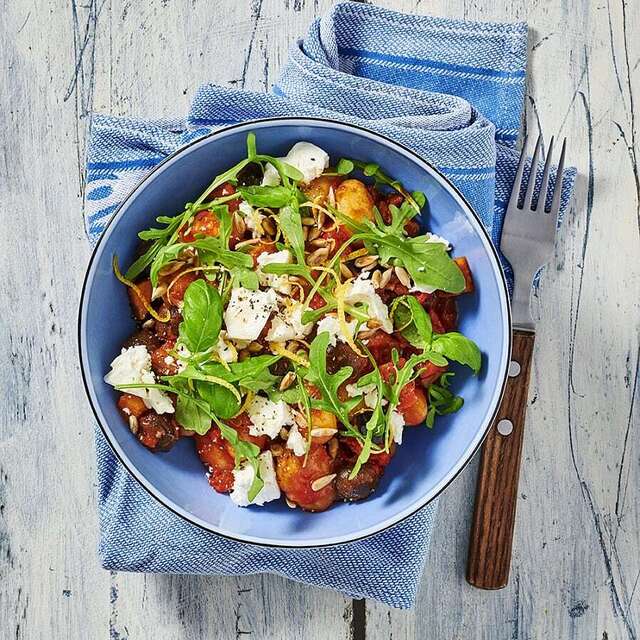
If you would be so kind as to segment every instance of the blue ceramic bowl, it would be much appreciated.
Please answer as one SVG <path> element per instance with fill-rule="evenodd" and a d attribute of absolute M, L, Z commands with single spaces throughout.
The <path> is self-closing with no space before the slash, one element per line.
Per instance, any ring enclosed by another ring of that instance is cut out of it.
<path fill-rule="evenodd" d="M 476 215 L 455 188 L 429 164 L 405 148 L 377 134 L 338 122 L 303 118 L 279 118 L 246 123 L 218 131 L 189 145 L 162 162 L 138 185 L 120 207 L 98 243 L 88 269 L 81 301 L 79 333 L 81 365 L 89 399 L 105 436 L 123 465 L 155 499 L 193 524 L 234 539 L 273 546 L 319 546 L 348 542 L 380 531 L 406 518 L 433 499 L 455 478 L 481 444 L 499 404 L 505 382 L 510 350 L 510 316 L 506 286 L 495 250 Z M 295 142 L 305 139 L 325 149 L 334 160 L 345 155 L 375 163 L 410 189 L 424 192 L 429 200 L 429 229 L 451 240 L 456 255 L 468 256 L 477 291 L 460 299 L 460 329 L 479 344 L 484 358 L 481 374 L 476 378 L 461 369 L 455 380 L 455 390 L 465 398 L 464 408 L 456 414 L 437 419 L 435 428 L 406 428 L 404 441 L 383 477 L 378 489 L 368 500 L 354 504 L 338 503 L 324 513 L 312 514 L 287 507 L 283 500 L 261 507 L 237 508 L 228 497 L 211 490 L 191 439 L 183 439 L 168 453 L 154 454 L 137 443 L 116 409 L 117 393 L 102 380 L 121 345 L 134 329 L 125 289 L 112 274 L 111 259 L 117 253 L 123 266 L 132 261 L 139 231 L 150 226 L 158 214 L 173 215 L 205 189 L 213 177 L 244 158 L 246 134 L 255 131 L 259 151 L 282 157 Z"/>

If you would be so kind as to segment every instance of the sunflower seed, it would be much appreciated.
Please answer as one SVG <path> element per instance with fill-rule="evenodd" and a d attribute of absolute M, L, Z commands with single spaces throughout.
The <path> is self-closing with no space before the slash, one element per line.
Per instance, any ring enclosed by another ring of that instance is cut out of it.
<path fill-rule="evenodd" d="M 406 270 L 403 267 L 397 266 L 394 268 L 395 274 L 398 279 L 405 287 L 410 288 L 411 286 L 411 280 Z"/>
<path fill-rule="evenodd" d="M 167 286 L 163 284 L 156 287 L 153 289 L 151 297 L 151 301 L 154 301 L 165 295 L 167 291 Z"/>
<path fill-rule="evenodd" d="M 349 253 L 344 259 L 346 262 L 357 259 L 357 258 L 369 255 L 367 249 L 363 248 Z"/>
<path fill-rule="evenodd" d="M 369 319 L 366 324 L 369 329 L 377 329 L 381 327 L 382 325 L 379 321 L 374 319 Z"/>
<path fill-rule="evenodd" d="M 309 265 L 319 264 L 324 261 L 325 261 L 329 254 L 329 247 L 323 247 L 316 250 L 308 256 L 308 262 Z"/>
<path fill-rule="evenodd" d="M 338 430 L 333 428 L 313 428 L 311 431 L 311 436 L 320 438 L 328 436 L 332 436 L 339 432 Z"/>
<path fill-rule="evenodd" d="M 277 230 L 275 224 L 271 218 L 266 217 L 262 221 L 262 226 L 265 232 L 273 236 L 276 234 Z"/>
<path fill-rule="evenodd" d="M 362 256 L 354 260 L 354 265 L 363 270 L 368 270 L 373 268 L 377 265 L 378 261 L 378 255 L 369 255 L 365 256 Z"/>
<path fill-rule="evenodd" d="M 310 227 L 305 226 L 304 225 L 302 229 L 303 233 L 303 237 L 305 241 L 307 241 L 309 234 Z"/>
<path fill-rule="evenodd" d="M 293 509 L 297 508 L 297 505 L 285 497 L 285 501 L 288 507 Z"/>
<path fill-rule="evenodd" d="M 292 385 L 296 378 L 294 372 L 290 371 L 283 377 L 281 382 L 279 386 L 280 391 L 283 391 L 287 389 Z"/>
<path fill-rule="evenodd" d="M 342 276 L 346 279 L 352 278 L 355 276 L 344 262 L 340 262 L 340 271 Z"/>
<path fill-rule="evenodd" d="M 256 342 L 251 342 L 248 346 L 247 348 L 250 353 L 256 353 L 262 351 L 264 347 L 260 343 Z"/>
<path fill-rule="evenodd" d="M 389 282 L 394 269 L 390 268 L 389 268 L 381 274 L 380 285 L 379 289 L 380 288 L 384 288 Z"/>
<path fill-rule="evenodd" d="M 145 329 L 150 329 L 154 327 L 155 325 L 155 320 L 152 318 L 150 318 L 143 323 L 142 326 Z"/>
<path fill-rule="evenodd" d="M 311 487 L 313 491 L 319 491 L 330 484 L 335 478 L 337 474 L 333 474 L 325 475 L 315 480 L 311 483 Z"/>
<path fill-rule="evenodd" d="M 162 276 L 166 276 L 176 272 L 184 266 L 184 261 L 173 261 L 164 266 L 158 271 L 158 275 L 162 277 Z"/>
<path fill-rule="evenodd" d="M 314 226 L 316 221 L 314 217 L 302 217 L 301 222 L 303 226 Z"/>
<path fill-rule="evenodd" d="M 248 246 L 259 243 L 261 241 L 257 238 L 252 238 L 237 243 L 235 246 L 236 249 L 246 246 Z"/>
<path fill-rule="evenodd" d="M 307 236 L 307 241 L 311 242 L 312 241 L 316 240 L 321 234 L 321 229 L 317 227 L 310 227 Z"/>
<path fill-rule="evenodd" d="M 378 329 L 369 329 L 371 330 L 366 330 L 358 332 L 358 338 L 361 340 L 367 340 L 372 337 L 376 333 L 377 333 Z"/>
<path fill-rule="evenodd" d="M 243 218 L 237 214 L 233 214 L 233 225 L 235 229 L 239 235 L 243 235 L 246 231 L 246 224 Z"/>
<path fill-rule="evenodd" d="M 279 432 L 279 435 L 281 439 L 286 440 L 288 440 L 287 439 L 289 435 L 289 430 L 284 427 L 282 427 Z"/>
<path fill-rule="evenodd" d="M 377 271 L 374 271 L 371 277 L 371 281 L 375 289 L 379 289 L 380 287 L 381 277 L 381 273 L 379 270 L 375 270 Z"/>
<path fill-rule="evenodd" d="M 129 424 L 130 431 L 135 435 L 138 431 L 138 420 L 136 416 L 134 415 L 130 415 L 128 420 Z"/>
<path fill-rule="evenodd" d="M 317 221 L 316 223 L 318 228 L 322 228 L 324 225 L 326 219 L 326 215 L 324 211 L 323 210 L 319 210 L 317 216 Z"/>
<path fill-rule="evenodd" d="M 337 438 L 333 438 L 327 442 L 327 448 L 330 458 L 335 459 L 338 452 L 338 448 L 339 444 Z"/>
<path fill-rule="evenodd" d="M 328 240 L 323 238 L 317 238 L 315 239 L 310 241 L 307 243 L 311 246 L 309 247 L 317 248 L 326 247 L 328 244 Z M 313 230 L 316 228 L 312 229 Z"/>
<path fill-rule="evenodd" d="M 335 192 L 332 186 L 329 189 L 328 196 L 327 200 L 331 206 L 335 206 L 336 201 L 335 198 Z"/>

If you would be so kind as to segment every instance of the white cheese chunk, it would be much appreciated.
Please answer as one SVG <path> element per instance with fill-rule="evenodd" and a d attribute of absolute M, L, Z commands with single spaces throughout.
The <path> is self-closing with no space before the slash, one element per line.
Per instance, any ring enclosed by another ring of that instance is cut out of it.
<path fill-rule="evenodd" d="M 253 238 L 258 238 L 263 234 L 262 221 L 264 220 L 265 216 L 253 208 L 250 204 L 243 200 L 239 205 L 238 210 L 242 216 L 246 226 L 252 233 Z"/>
<path fill-rule="evenodd" d="M 329 156 L 324 150 L 313 144 L 305 141 L 300 141 L 293 146 L 285 157 L 278 159 L 298 169 L 303 175 L 303 182 L 307 183 L 320 176 L 329 165 Z M 267 164 L 265 170 L 263 178 L 262 185 L 269 186 L 274 186 L 280 184 L 280 177 L 276 169 L 271 164 Z"/>
<path fill-rule="evenodd" d="M 293 417 L 289 407 L 285 402 L 281 400 L 274 402 L 262 396 L 255 396 L 246 409 L 248 415 L 252 423 L 249 428 L 250 434 L 256 436 L 266 435 L 273 439 L 277 437 L 282 427 L 293 425 Z"/>
<path fill-rule="evenodd" d="M 347 384 L 345 388 L 349 397 L 356 397 L 363 396 L 364 403 L 367 408 L 373 409 L 376 407 L 378 400 L 378 393 L 377 386 L 374 382 L 370 384 L 359 387 L 355 384 Z M 383 397 L 382 403 L 383 407 L 387 402 Z"/>
<path fill-rule="evenodd" d="M 317 333 L 318 335 L 323 332 L 329 332 L 329 344 L 336 347 L 337 341 L 346 342 L 346 338 L 343 333 L 340 327 L 340 324 L 336 316 L 332 315 L 327 315 L 317 323 Z M 353 320 L 346 323 L 350 336 L 353 337 L 356 327 L 358 323 L 357 320 Z"/>
<path fill-rule="evenodd" d="M 154 384 L 156 379 L 151 367 L 151 357 L 146 347 L 142 345 L 122 349 L 121 354 L 115 358 L 111 364 L 111 370 L 104 378 L 105 382 L 113 386 L 132 384 Z M 168 395 L 159 389 L 130 388 L 125 390 L 126 393 L 142 398 L 146 406 L 159 414 L 168 413 L 174 413 L 174 407 Z"/>
<path fill-rule="evenodd" d="M 300 433 L 297 424 L 294 423 L 290 430 L 286 443 L 287 448 L 291 449 L 296 456 L 302 456 L 306 454 L 307 442 Z"/>
<path fill-rule="evenodd" d="M 294 302 L 273 318 L 266 339 L 270 342 L 285 342 L 289 340 L 302 339 L 306 337 L 311 331 L 313 327 L 313 323 L 302 324 L 302 317 L 305 305 L 298 302 Z"/>
<path fill-rule="evenodd" d="M 255 471 L 249 462 L 245 461 L 238 469 L 234 469 L 233 473 L 234 479 L 234 486 L 230 496 L 231 500 L 238 506 L 246 506 L 253 504 L 261 506 L 270 501 L 280 498 L 280 490 L 277 481 L 274 468 L 272 455 L 270 451 L 266 451 L 258 456 L 260 476 L 264 483 L 262 488 L 250 503 L 248 494 L 254 479 Z"/>
<path fill-rule="evenodd" d="M 277 309 L 277 297 L 273 288 L 266 291 L 252 291 L 243 287 L 237 287 L 232 290 L 230 300 L 224 313 L 224 319 L 228 338 L 235 340 L 256 340 L 267 322 L 272 312 Z"/>
<path fill-rule="evenodd" d="M 390 424 L 392 428 L 394 441 L 396 444 L 400 445 L 402 444 L 403 434 L 405 423 L 404 417 L 398 412 L 394 410 L 391 414 L 390 420 Z"/>
<path fill-rule="evenodd" d="M 388 310 L 382 299 L 376 292 L 373 283 L 368 279 L 368 274 L 362 274 L 352 282 L 346 292 L 344 299 L 346 303 L 351 304 L 363 303 L 367 304 L 368 314 L 370 318 L 379 322 L 383 330 L 387 333 L 393 333 L 393 324 L 389 316 Z"/>
<path fill-rule="evenodd" d="M 291 254 L 287 249 L 273 253 L 265 252 L 258 255 L 257 260 L 259 281 L 261 285 L 270 287 L 281 293 L 288 295 L 291 293 L 291 286 L 287 274 L 279 275 L 262 273 L 261 268 L 270 264 L 287 264 L 291 263 Z"/>

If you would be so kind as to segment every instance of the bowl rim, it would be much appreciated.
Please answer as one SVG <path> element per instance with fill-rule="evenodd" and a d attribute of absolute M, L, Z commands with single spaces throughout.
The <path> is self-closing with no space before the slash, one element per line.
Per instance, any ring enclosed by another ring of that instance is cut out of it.
<path fill-rule="evenodd" d="M 376 535 L 405 520 L 436 499 L 464 470 L 483 443 L 498 412 L 505 392 L 512 349 L 512 317 L 507 283 L 498 253 L 480 218 L 465 197 L 441 171 L 410 148 L 384 135 L 361 126 L 329 118 L 297 116 L 277 116 L 248 120 L 219 128 L 182 146 L 167 156 L 145 174 L 124 198 L 103 230 L 94 247 L 85 271 L 79 303 L 77 324 L 78 356 L 84 389 L 93 413 L 103 435 L 120 463 L 145 491 L 163 507 L 194 526 L 233 541 L 271 548 L 321 548 L 347 544 Z M 87 293 L 98 255 L 101 254 L 104 240 L 113 230 L 129 201 L 159 170 L 195 146 L 205 144 L 211 139 L 238 129 L 244 129 L 269 124 L 284 124 L 348 129 L 392 147 L 409 158 L 434 177 L 456 200 L 477 232 L 492 261 L 500 296 L 500 304 L 505 320 L 502 341 L 506 346 L 501 364 L 500 384 L 494 389 L 490 404 L 481 427 L 463 455 L 446 475 L 430 490 L 401 511 L 355 534 L 347 534 L 313 540 L 289 541 L 235 533 L 210 524 L 191 514 L 158 491 L 133 464 L 111 433 L 111 429 L 99 410 L 93 396 L 94 390 L 89 378 L 85 350 Z"/>

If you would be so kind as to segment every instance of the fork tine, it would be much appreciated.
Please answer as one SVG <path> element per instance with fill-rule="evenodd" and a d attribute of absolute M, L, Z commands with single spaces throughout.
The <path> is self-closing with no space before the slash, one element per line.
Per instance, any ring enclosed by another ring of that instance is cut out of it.
<path fill-rule="evenodd" d="M 532 210 L 532 201 L 536 183 L 538 166 L 542 140 L 542 135 L 540 134 L 537 140 L 531 165 L 527 189 L 523 203 L 523 210 Z"/>
<path fill-rule="evenodd" d="M 522 179 L 526 155 L 527 138 L 525 137 L 523 141 L 522 148 L 514 181 L 508 205 L 508 209 L 517 208 L 522 185 Z"/>
<path fill-rule="evenodd" d="M 554 192 L 549 216 L 554 220 L 554 229 L 557 228 L 557 220 L 560 209 L 560 203 L 562 192 L 563 176 L 565 160 L 566 146 L 566 139 L 565 137 L 563 144 L 559 161 L 557 168 L 556 178 L 554 188 Z"/>
<path fill-rule="evenodd" d="M 535 210 L 544 213 L 547 199 L 547 190 L 549 181 L 554 142 L 554 138 L 552 137 L 548 148 L 544 166 L 542 179 L 537 202 Z"/>

